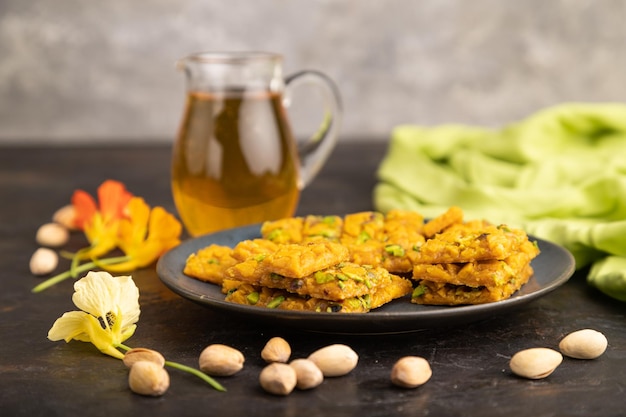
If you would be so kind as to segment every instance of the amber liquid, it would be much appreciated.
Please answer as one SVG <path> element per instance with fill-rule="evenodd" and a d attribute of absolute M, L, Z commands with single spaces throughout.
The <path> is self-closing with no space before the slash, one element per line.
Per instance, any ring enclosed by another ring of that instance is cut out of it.
<path fill-rule="evenodd" d="M 294 142 L 279 95 L 267 92 L 248 93 L 237 91 L 217 94 L 197 92 L 189 93 L 180 131 L 173 150 L 172 173 L 172 191 L 177 210 L 188 232 L 194 236 L 224 229 L 292 216 L 296 210 L 299 194 L 299 164 Z"/>

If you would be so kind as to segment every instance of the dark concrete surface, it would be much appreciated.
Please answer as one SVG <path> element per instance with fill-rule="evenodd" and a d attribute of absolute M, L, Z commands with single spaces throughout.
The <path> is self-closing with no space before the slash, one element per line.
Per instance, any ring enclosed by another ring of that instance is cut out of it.
<path fill-rule="evenodd" d="M 34 238 L 37 227 L 48 221 L 55 210 L 68 202 L 72 192 L 79 187 L 92 192 L 107 177 L 124 181 L 130 191 L 145 198 L 148 203 L 174 211 L 169 188 L 169 148 L 143 146 L 107 148 L 0 148 L 0 415 L 5 416 L 206 416 L 503 416 L 624 416 L 624 395 L 626 387 L 626 305 L 606 297 L 585 284 L 584 272 L 575 274 L 568 283 L 548 295 L 513 312 L 474 323 L 394 335 L 354 336 L 316 333 L 273 326 L 235 318 L 195 304 L 172 293 L 161 283 L 152 267 L 132 273 L 140 292 L 141 315 L 136 334 L 126 342 L 129 346 L 156 348 L 170 360 L 196 366 L 200 351 L 210 343 L 224 343 L 240 349 L 247 358 L 243 371 L 233 377 L 218 378 L 228 390 L 225 394 L 213 390 L 195 377 L 170 369 L 171 389 L 161 398 L 147 398 L 131 393 L 127 385 L 127 371 L 122 362 L 99 353 L 91 344 L 78 342 L 51 342 L 45 337 L 53 322 L 65 312 L 76 309 L 71 302 L 72 284 L 68 280 L 38 295 L 29 290 L 41 280 L 29 274 L 28 261 L 37 246 Z M 371 190 L 375 182 L 375 170 L 385 151 L 385 144 L 341 143 L 320 175 L 303 194 L 299 213 L 344 213 L 371 209 Z M 259 354 L 267 339 L 279 335 L 291 342 L 294 357 L 304 357 L 319 347 L 333 343 L 348 343 L 360 356 L 358 367 L 347 376 L 327 380 L 313 391 L 297 391 L 286 397 L 271 396 L 260 389 L 257 377 L 265 364 Z M 520 349 L 539 346 L 556 348 L 563 335 L 580 328 L 594 328 L 606 334 L 610 344 L 604 356 L 592 361 L 566 359 L 549 378 L 535 381 L 523 380 L 512 375 L 508 367 L 509 358 Z M 430 362 L 434 374 L 427 384 L 411 391 L 391 386 L 389 376 L 393 362 L 405 355 L 421 355 Z M 74 235 L 68 247 L 76 249 L 85 244 L 80 235 Z"/>

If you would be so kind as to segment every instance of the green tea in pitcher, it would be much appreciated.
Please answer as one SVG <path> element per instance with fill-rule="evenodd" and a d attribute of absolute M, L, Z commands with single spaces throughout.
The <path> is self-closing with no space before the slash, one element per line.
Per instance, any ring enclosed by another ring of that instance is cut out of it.
<path fill-rule="evenodd" d="M 279 94 L 265 92 L 227 91 L 218 93 L 189 92 L 179 134 L 173 150 L 172 173 L 172 191 L 177 210 L 189 233 L 194 236 L 224 229 L 292 216 L 296 208 L 300 191 L 299 163 L 294 141 Z"/>

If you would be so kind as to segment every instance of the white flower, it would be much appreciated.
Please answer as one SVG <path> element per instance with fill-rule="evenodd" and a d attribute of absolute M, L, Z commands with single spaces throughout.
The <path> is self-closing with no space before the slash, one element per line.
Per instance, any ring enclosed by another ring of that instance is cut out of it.
<path fill-rule="evenodd" d="M 72 301 L 81 311 L 75 311 L 67 312 L 54 323 L 48 334 L 48 338 L 53 341 L 64 340 L 68 342 L 73 339 L 94 344 L 101 352 L 117 358 L 122 359 L 124 354 L 116 348 L 124 341 L 133 335 L 140 314 L 138 289 L 130 276 L 113 277 L 108 272 L 96 272 L 92 271 L 74 284 L 75 292 L 72 297 Z"/>

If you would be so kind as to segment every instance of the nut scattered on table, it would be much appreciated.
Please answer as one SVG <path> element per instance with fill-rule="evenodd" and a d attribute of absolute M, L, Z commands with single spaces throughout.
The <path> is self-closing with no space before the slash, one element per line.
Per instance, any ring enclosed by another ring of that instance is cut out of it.
<path fill-rule="evenodd" d="M 288 342 L 284 339 L 280 337 L 273 337 L 267 342 L 262 351 L 261 355 L 264 360 L 269 363 L 275 362 L 286 363 L 289 359 L 291 355 L 291 348 Z"/>
<path fill-rule="evenodd" d="M 129 386 L 132 391 L 138 394 L 149 396 L 161 396 L 166 392 L 170 384 L 170 380 L 168 372 L 161 366 L 153 362 L 147 361 L 139 361 L 134 363 L 130 369 L 128 380 Z"/>
<path fill-rule="evenodd" d="M 559 348 L 562 354 L 575 359 L 594 359 L 599 357 L 605 352 L 608 345 L 608 340 L 601 332 L 591 329 L 583 329 L 571 333 L 564 337 L 559 344 Z"/>
<path fill-rule="evenodd" d="M 143 361 L 147 361 L 155 363 L 162 367 L 165 365 L 165 359 L 162 354 L 154 350 L 145 348 L 133 348 L 126 352 L 123 359 L 123 363 L 130 369 L 136 362 Z"/>
<path fill-rule="evenodd" d="M 54 248 L 62 246 L 66 244 L 69 240 L 69 231 L 63 226 L 57 223 L 47 223 L 41 226 L 40 226 L 36 233 L 36 240 L 40 245 Z"/>
<path fill-rule="evenodd" d="M 54 271 L 58 265 L 58 256 L 56 252 L 48 248 L 38 248 L 33 254 L 30 259 L 29 266 L 30 270 L 33 275 L 46 275 Z"/>
<path fill-rule="evenodd" d="M 320 385 L 323 381 L 324 377 L 322 372 L 315 363 L 308 359 L 301 358 L 299 359 L 295 359 L 288 364 L 295 370 L 297 379 L 296 387 L 301 390 L 306 390 L 314 388 Z"/>
<path fill-rule="evenodd" d="M 275 362 L 266 366 L 261 372 L 259 376 L 259 380 L 260 384 L 265 391 L 272 394 L 285 396 L 292 392 L 297 383 L 297 379 L 296 370 L 289 365 L 283 363 Z"/>
<path fill-rule="evenodd" d="M 353 349 L 346 345 L 342 344 L 334 344 L 321 348 L 309 355 L 308 359 L 315 363 L 322 372 L 325 377 L 334 377 L 346 375 L 356 367 L 358 362 L 358 355 Z"/>
<path fill-rule="evenodd" d="M 231 376 L 238 372 L 243 368 L 245 360 L 244 355 L 238 350 L 229 346 L 221 344 L 213 344 L 206 347 L 201 353 L 199 359 L 199 366 L 201 370 L 212 376 Z"/>
<path fill-rule="evenodd" d="M 432 375 L 432 370 L 427 360 L 421 357 L 413 356 L 407 356 L 398 360 L 394 365 L 391 372 L 391 381 L 394 385 L 405 388 L 415 388 L 422 385 L 428 381 Z"/>
<path fill-rule="evenodd" d="M 510 367 L 513 373 L 521 377 L 532 379 L 541 379 L 549 376 L 561 364 L 563 357 L 560 353 L 552 349 L 546 348 L 530 348 L 516 353 L 512 358 L 510 362 Z"/>
<path fill-rule="evenodd" d="M 76 211 L 74 206 L 70 204 L 60 208 L 53 214 L 52 218 L 53 222 L 57 223 L 63 226 L 69 230 L 76 230 Z"/>

